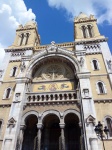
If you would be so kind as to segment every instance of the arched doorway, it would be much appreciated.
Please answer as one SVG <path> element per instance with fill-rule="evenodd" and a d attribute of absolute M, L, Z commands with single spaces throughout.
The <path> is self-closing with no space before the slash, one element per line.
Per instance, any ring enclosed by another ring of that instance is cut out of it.
<path fill-rule="evenodd" d="M 26 128 L 24 134 L 24 138 L 23 143 L 22 150 L 34 150 L 34 140 L 37 135 L 37 126 L 38 120 L 36 115 L 29 115 L 25 120 Z"/>
<path fill-rule="evenodd" d="M 52 114 L 53 115 L 49 115 L 44 118 L 44 120 L 43 125 L 44 125 L 42 133 L 42 140 L 41 144 L 42 142 L 41 149 L 44 150 L 59 150 L 59 144 L 60 130 L 59 123 L 59 119 L 56 115 Z"/>
<path fill-rule="evenodd" d="M 66 150 L 80 150 L 80 139 L 81 131 L 79 125 L 79 121 L 78 117 L 74 114 L 72 113 L 70 113 L 66 115 L 65 118 L 65 144 Z"/>

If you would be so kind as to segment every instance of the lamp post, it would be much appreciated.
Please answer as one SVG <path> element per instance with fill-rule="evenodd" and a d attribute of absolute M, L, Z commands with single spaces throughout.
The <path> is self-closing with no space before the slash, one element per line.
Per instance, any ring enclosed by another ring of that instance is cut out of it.
<path fill-rule="evenodd" d="M 105 150 L 105 147 L 103 137 L 104 137 L 103 132 L 106 134 L 108 140 L 108 135 L 109 131 L 107 127 L 105 125 L 104 129 L 103 126 L 100 121 L 98 121 L 98 125 L 95 126 L 95 129 L 94 129 L 97 135 L 102 141 L 104 150 Z"/>

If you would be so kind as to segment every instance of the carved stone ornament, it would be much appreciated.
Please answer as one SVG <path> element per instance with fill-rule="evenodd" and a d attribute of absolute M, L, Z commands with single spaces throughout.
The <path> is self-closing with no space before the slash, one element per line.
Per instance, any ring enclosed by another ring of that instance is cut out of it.
<path fill-rule="evenodd" d="M 20 93 L 16 93 L 15 96 L 15 101 L 19 101 L 20 95 Z"/>
<path fill-rule="evenodd" d="M 109 60 L 105 60 L 107 61 L 108 69 L 111 70 L 112 70 L 112 60 L 111 59 Z"/>
<path fill-rule="evenodd" d="M 52 80 L 65 79 L 63 78 L 68 79 L 72 79 L 74 76 L 72 71 L 71 68 L 67 67 L 66 64 L 62 63 L 64 64 L 55 63 L 57 62 L 53 62 L 50 64 L 51 63 L 46 64 L 44 68 L 42 66 L 35 74 L 36 81 L 37 80 Z"/>
<path fill-rule="evenodd" d="M 90 97 L 89 94 L 89 89 L 85 88 L 87 89 L 83 89 L 83 92 L 84 98 Z"/>
<path fill-rule="evenodd" d="M 8 122 L 8 126 L 7 126 L 9 129 L 9 134 L 11 132 L 12 128 L 14 128 L 16 124 L 16 121 L 13 117 L 9 119 Z"/>
<path fill-rule="evenodd" d="M 80 57 L 79 63 L 82 68 L 84 65 L 85 60 L 84 59 L 83 57 Z"/>
<path fill-rule="evenodd" d="M 96 121 L 96 119 L 91 115 L 90 115 L 86 118 L 86 122 L 87 126 L 90 124 L 91 124 L 95 125 Z"/>
<path fill-rule="evenodd" d="M 20 65 L 20 68 L 21 72 L 25 72 L 24 71 L 26 67 L 25 62 L 23 60 Z"/>
<path fill-rule="evenodd" d="M 49 53 L 54 53 L 58 51 L 58 47 L 56 46 L 54 41 L 52 41 L 50 46 L 48 46 L 46 50 L 48 54 Z"/>
<path fill-rule="evenodd" d="M 13 117 L 9 119 L 8 122 L 8 128 L 10 126 L 14 127 L 16 123 L 16 121 Z"/>

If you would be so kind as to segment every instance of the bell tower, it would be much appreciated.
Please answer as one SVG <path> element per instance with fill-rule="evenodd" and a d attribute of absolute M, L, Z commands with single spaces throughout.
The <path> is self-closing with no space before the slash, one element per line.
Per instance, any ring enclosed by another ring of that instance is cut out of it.
<path fill-rule="evenodd" d="M 22 47 L 20 48 L 25 47 L 31 47 L 35 46 L 40 45 L 40 35 L 38 33 L 37 28 L 37 24 L 36 22 L 32 20 L 32 21 L 27 22 L 23 27 L 23 25 L 19 25 L 17 29 L 16 30 L 16 36 L 14 42 L 11 47 L 20 47 L 18 48 Z"/>
<path fill-rule="evenodd" d="M 89 17 L 85 14 L 81 12 L 79 15 L 80 16 L 75 17 L 74 22 L 74 37 L 75 41 L 86 40 L 86 41 L 92 39 L 104 38 L 105 37 L 101 35 L 98 28 L 97 23 L 97 19 L 93 16 L 95 15 L 90 15 Z"/>

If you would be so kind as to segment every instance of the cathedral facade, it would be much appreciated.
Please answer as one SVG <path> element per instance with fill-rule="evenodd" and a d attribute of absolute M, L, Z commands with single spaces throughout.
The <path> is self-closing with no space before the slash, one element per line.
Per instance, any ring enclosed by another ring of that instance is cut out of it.
<path fill-rule="evenodd" d="M 47 45 L 41 45 L 36 23 L 32 21 L 27 22 L 24 26 L 20 25 L 19 26 L 16 31 L 16 36 L 13 44 L 5 50 L 5 55 L 0 73 L 0 149 L 3 150 L 104 150 L 112 150 L 112 61 L 111 54 L 106 38 L 100 34 L 97 24 L 97 19 L 92 15 L 88 16 L 82 13 L 74 19 L 74 41 L 72 42 L 58 44 L 53 41 Z M 101 135 L 95 133 L 95 128 L 98 123 L 99 120 L 103 126 L 103 129 L 106 125 L 108 129 L 108 140 L 104 131 Z"/>

